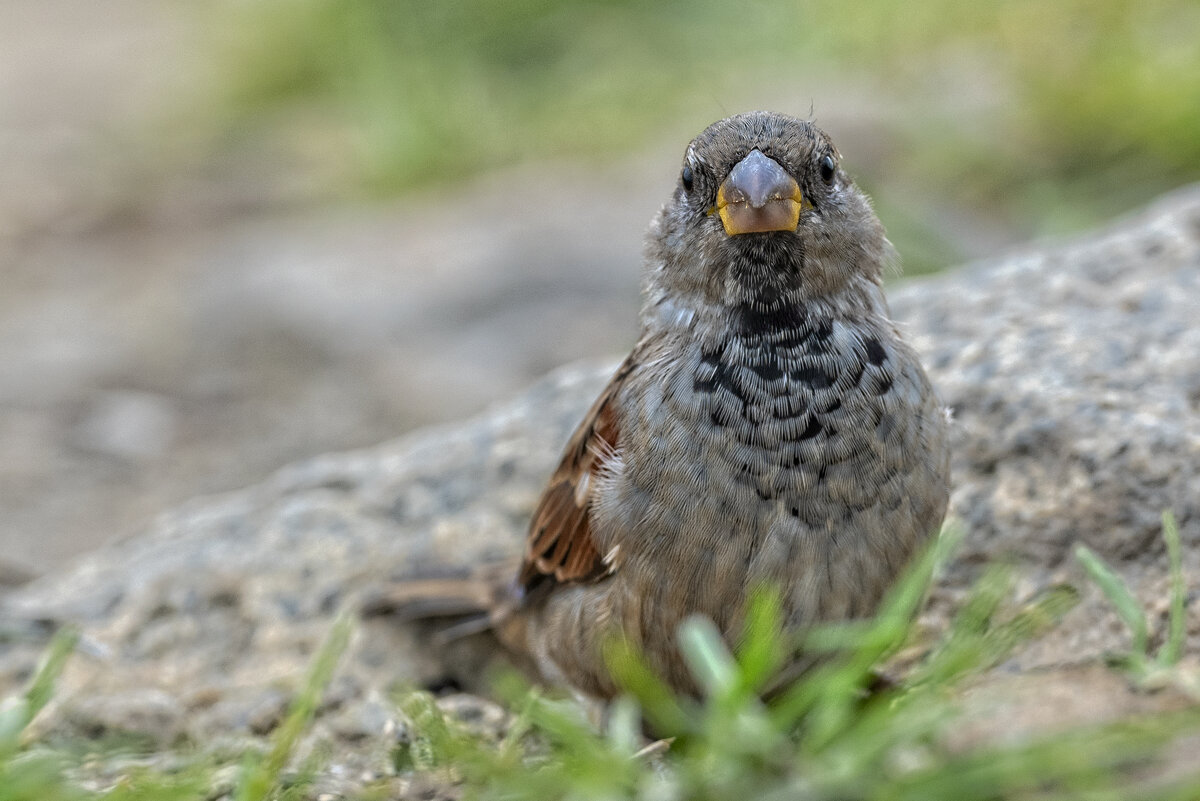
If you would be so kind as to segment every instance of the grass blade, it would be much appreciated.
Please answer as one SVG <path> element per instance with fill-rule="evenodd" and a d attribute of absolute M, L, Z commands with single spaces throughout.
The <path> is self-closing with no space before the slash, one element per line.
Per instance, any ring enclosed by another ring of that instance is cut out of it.
<path fill-rule="evenodd" d="M 318 704 L 349 641 L 353 628 L 353 619 L 347 616 L 338 620 L 313 661 L 305 681 L 286 718 L 274 734 L 272 746 L 266 757 L 248 764 L 235 795 L 238 801 L 262 801 L 277 786 L 279 778 L 299 739 L 311 721 Z"/>
<path fill-rule="evenodd" d="M 1159 655 L 1159 662 L 1165 666 L 1176 665 L 1182 656 L 1186 634 L 1185 617 L 1186 589 L 1182 571 L 1180 537 L 1178 528 L 1172 512 L 1168 510 L 1162 514 L 1163 536 L 1167 547 L 1170 575 L 1170 602 L 1167 639 Z"/>
<path fill-rule="evenodd" d="M 1147 655 L 1148 639 L 1148 625 L 1143 609 L 1133 597 L 1124 581 L 1096 554 L 1085 545 L 1080 544 L 1076 548 L 1076 556 L 1089 576 L 1101 590 L 1130 630 L 1133 638 L 1132 650 L 1135 659 L 1142 659 Z"/>
<path fill-rule="evenodd" d="M 73 653 L 79 638 L 79 632 L 73 628 L 63 628 L 58 631 L 53 638 L 42 662 L 23 696 L 9 699 L 0 706 L 0 761 L 17 751 L 22 733 L 53 696 L 54 689 L 69 657 Z"/>
<path fill-rule="evenodd" d="M 708 696 L 721 697 L 730 694 L 739 682 L 738 665 L 726 647 L 722 638 L 712 621 L 705 617 L 693 616 L 684 621 L 678 632 L 680 647 L 685 660 L 693 676 Z"/>

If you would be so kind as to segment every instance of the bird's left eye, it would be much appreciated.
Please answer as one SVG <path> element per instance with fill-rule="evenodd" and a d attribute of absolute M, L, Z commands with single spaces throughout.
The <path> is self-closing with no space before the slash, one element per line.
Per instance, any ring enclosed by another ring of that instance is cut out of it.
<path fill-rule="evenodd" d="M 681 177 L 682 184 L 686 191 L 690 192 L 692 190 L 694 182 L 694 175 L 690 166 L 684 166 L 682 170 Z"/>
<path fill-rule="evenodd" d="M 820 174 L 823 181 L 827 184 L 831 183 L 835 173 L 836 165 L 831 155 L 825 155 L 820 164 Z"/>

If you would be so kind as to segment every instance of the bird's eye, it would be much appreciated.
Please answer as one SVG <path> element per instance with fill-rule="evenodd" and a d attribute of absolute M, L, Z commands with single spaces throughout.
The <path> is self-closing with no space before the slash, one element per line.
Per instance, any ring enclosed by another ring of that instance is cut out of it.
<path fill-rule="evenodd" d="M 836 165 L 831 155 L 827 155 L 820 161 L 820 174 L 823 181 L 827 184 L 831 183 L 835 173 Z"/>
<path fill-rule="evenodd" d="M 694 177 L 693 170 L 688 166 L 684 166 L 681 175 L 681 179 L 684 189 L 689 192 L 693 189 Z"/>

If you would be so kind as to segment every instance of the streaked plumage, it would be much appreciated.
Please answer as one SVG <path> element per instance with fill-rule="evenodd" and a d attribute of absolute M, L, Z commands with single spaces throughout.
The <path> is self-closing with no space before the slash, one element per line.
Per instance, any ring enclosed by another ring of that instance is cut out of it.
<path fill-rule="evenodd" d="M 615 630 L 638 646 L 671 684 L 687 692 L 694 688 L 675 646 L 675 630 L 689 614 L 706 614 L 732 642 L 738 635 L 744 603 L 751 588 L 766 581 L 782 590 L 788 624 L 797 629 L 818 621 L 867 616 L 917 548 L 939 529 L 948 499 L 947 418 L 915 354 L 889 318 L 880 278 L 892 252 L 869 202 L 839 167 L 837 151 L 824 133 L 806 121 L 764 111 L 715 122 L 688 146 L 678 186 L 649 229 L 641 339 L 573 435 L 535 513 L 514 595 L 494 617 L 498 634 L 511 647 L 532 655 L 542 673 L 591 697 L 608 698 L 616 692 L 599 649 Z M 734 181 L 728 177 L 738 164 L 754 167 L 751 178 Z M 796 230 L 776 230 L 797 215 Z"/>

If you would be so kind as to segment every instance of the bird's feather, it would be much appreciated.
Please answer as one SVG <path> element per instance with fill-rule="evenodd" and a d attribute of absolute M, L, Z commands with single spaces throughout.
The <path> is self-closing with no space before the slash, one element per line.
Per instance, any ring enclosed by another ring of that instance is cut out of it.
<path fill-rule="evenodd" d="M 591 407 L 570 439 L 560 463 L 544 491 L 534 514 L 528 536 L 524 562 L 517 583 L 527 592 L 549 580 L 559 583 L 591 581 L 612 573 L 612 563 L 605 561 L 593 538 L 592 515 L 596 493 L 609 462 L 620 457 L 620 425 L 615 400 L 631 373 L 642 363 L 641 348 L 635 348 Z"/>

